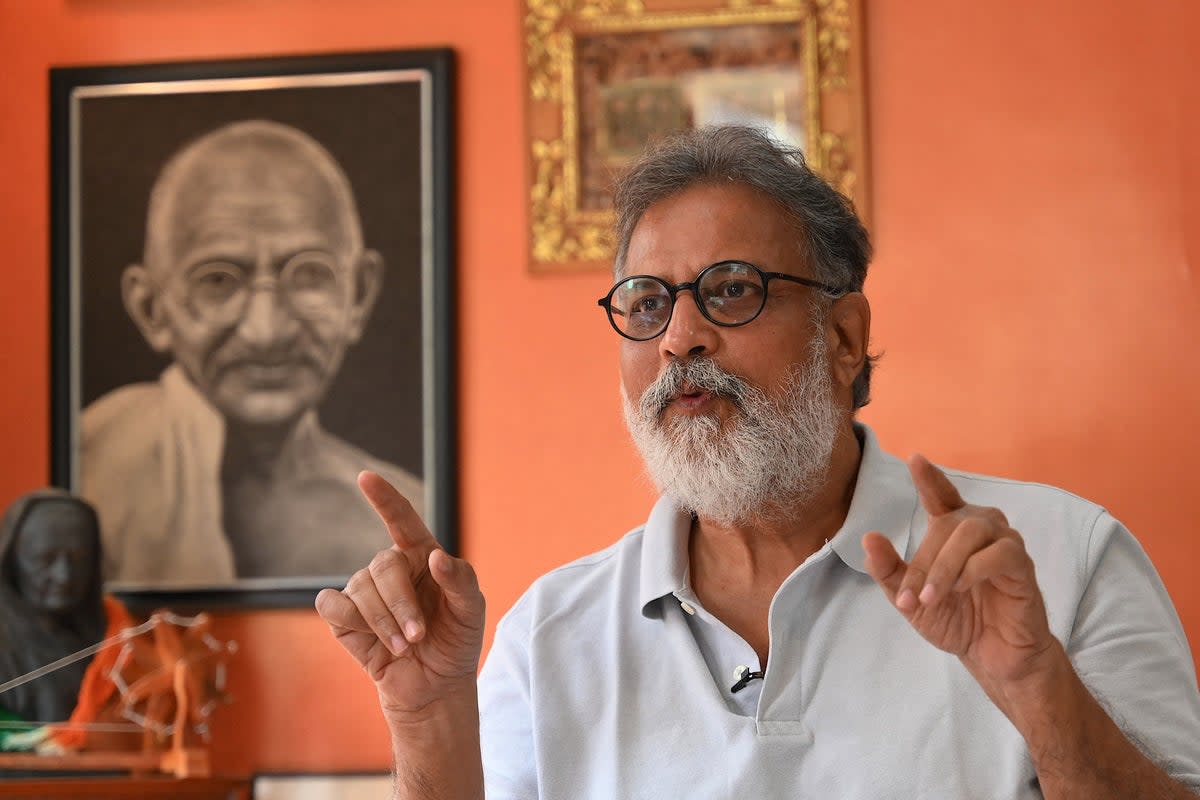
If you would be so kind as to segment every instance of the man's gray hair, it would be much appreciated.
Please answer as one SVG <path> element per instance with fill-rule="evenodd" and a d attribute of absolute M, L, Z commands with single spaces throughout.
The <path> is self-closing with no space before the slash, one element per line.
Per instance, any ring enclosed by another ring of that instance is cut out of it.
<path fill-rule="evenodd" d="M 795 223 L 797 246 L 813 270 L 815 278 L 837 289 L 839 293 L 862 291 L 872 250 L 869 237 L 850 202 L 808 166 L 800 150 L 780 143 L 763 130 L 740 126 L 714 126 L 691 130 L 664 139 L 649 148 L 617 183 L 614 199 L 617 243 L 614 270 L 617 276 L 625 274 L 630 241 L 638 221 L 650 206 L 695 184 L 726 181 L 748 185 L 776 201 Z M 875 357 L 868 356 L 853 385 L 853 409 L 869 403 L 869 381 Z"/>

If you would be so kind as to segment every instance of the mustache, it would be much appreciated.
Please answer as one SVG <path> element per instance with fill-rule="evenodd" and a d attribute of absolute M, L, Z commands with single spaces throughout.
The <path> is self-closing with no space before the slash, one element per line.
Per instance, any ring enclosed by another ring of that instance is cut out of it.
<path fill-rule="evenodd" d="M 221 351 L 211 366 L 215 377 L 219 376 L 231 370 L 246 366 L 271 365 L 282 366 L 286 365 L 318 371 L 324 370 L 324 365 L 319 357 L 308 349 L 298 346 L 256 348 L 233 344 L 227 344 Z"/>
<path fill-rule="evenodd" d="M 753 391 L 753 387 L 746 381 L 722 369 L 711 358 L 697 357 L 686 360 L 672 360 L 663 372 L 643 393 L 639 403 L 640 409 L 647 418 L 658 418 L 673 399 L 679 396 L 686 387 L 707 392 L 729 400 L 740 410 L 744 410 L 747 396 Z"/>

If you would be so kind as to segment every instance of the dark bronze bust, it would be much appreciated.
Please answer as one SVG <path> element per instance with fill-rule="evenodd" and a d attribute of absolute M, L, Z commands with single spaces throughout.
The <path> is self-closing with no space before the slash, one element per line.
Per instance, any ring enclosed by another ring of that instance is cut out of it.
<path fill-rule="evenodd" d="M 62 490 L 48 489 L 27 494 L 13 503 L 0 522 L 0 682 L 11 680 L 102 640 L 106 625 L 102 589 L 99 524 L 94 510 L 86 502 Z M 24 720 L 40 722 L 66 720 L 74 708 L 88 660 L 83 660 L 0 694 L 0 706 Z"/>

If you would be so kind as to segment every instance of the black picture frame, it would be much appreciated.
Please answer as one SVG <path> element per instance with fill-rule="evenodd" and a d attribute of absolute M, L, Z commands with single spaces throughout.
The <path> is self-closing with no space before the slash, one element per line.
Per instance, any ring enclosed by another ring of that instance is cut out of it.
<path fill-rule="evenodd" d="M 423 480 L 426 522 L 444 548 L 457 551 L 456 423 L 454 285 L 454 56 L 447 48 L 170 63 L 55 67 L 50 70 L 51 278 L 51 484 L 88 495 L 81 483 L 83 410 L 118 387 L 153 386 L 173 358 L 153 351 L 129 317 L 120 286 L 125 267 L 143 258 L 149 192 L 167 161 L 196 138 L 242 120 L 263 120 L 297 129 L 318 142 L 342 169 L 355 196 L 364 246 L 378 251 L 384 263 L 382 289 L 357 344 L 349 348 L 316 412 L 325 433 Z M 135 608 L 167 607 L 216 609 L 309 607 L 320 588 L 343 585 L 348 573 L 318 574 L 236 575 L 211 581 L 148 577 L 108 579 L 107 587 Z M 89 445 L 88 475 L 117 475 L 117 460 Z M 170 507 L 170 500 L 153 491 L 144 499 Z M 378 550 L 391 543 L 377 525 Z M 124 508 L 140 508 L 138 498 L 124 499 Z"/>

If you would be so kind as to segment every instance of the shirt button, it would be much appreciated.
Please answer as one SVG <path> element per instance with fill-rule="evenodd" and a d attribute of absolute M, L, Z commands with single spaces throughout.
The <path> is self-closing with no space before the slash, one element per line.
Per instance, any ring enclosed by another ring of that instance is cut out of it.
<path fill-rule="evenodd" d="M 696 611 L 694 607 L 685 601 L 680 600 L 680 605 L 683 611 L 690 615 L 695 615 Z"/>

